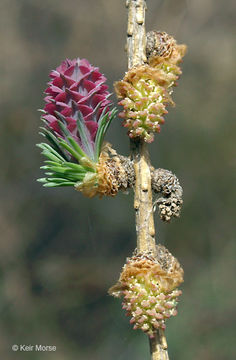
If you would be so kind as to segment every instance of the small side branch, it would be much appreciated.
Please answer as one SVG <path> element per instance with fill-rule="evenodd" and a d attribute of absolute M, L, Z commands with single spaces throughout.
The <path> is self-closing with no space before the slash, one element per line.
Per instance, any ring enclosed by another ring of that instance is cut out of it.
<path fill-rule="evenodd" d="M 108 166 L 112 175 L 112 183 L 117 183 L 117 191 L 125 191 L 131 188 L 139 187 L 138 182 L 136 182 L 136 176 L 139 180 L 141 176 L 143 180 L 142 203 L 145 209 L 150 209 L 146 211 L 144 221 L 137 219 L 137 223 L 142 223 L 142 229 L 137 228 L 138 233 L 138 240 L 144 238 L 144 235 L 140 232 L 144 232 L 148 234 L 148 238 L 146 240 L 149 244 L 145 251 L 152 252 L 154 239 L 154 232 L 152 219 L 157 205 L 159 209 L 159 214 L 162 221 L 169 222 L 174 217 L 180 217 L 181 207 L 183 202 L 182 197 L 183 191 L 178 179 L 175 174 L 168 170 L 159 168 L 160 169 L 147 168 L 143 158 L 140 160 L 142 171 L 137 177 L 136 173 L 140 169 L 136 165 L 136 171 L 135 170 L 134 161 L 128 157 L 120 155 L 115 152 L 115 156 L 108 161 Z M 148 193 L 147 188 L 149 188 L 149 182 L 145 183 L 147 175 L 145 171 L 150 171 L 151 177 L 151 187 L 152 193 L 157 194 L 157 199 L 155 199 L 153 206 L 148 201 Z M 135 209 L 137 208 L 136 216 L 138 217 L 142 212 L 139 205 L 140 201 L 140 197 L 135 197 Z M 139 153 L 136 148 L 137 145 L 134 143 L 133 155 L 139 157 Z M 136 195 L 139 196 L 139 192 L 136 191 Z M 149 222 L 151 218 L 151 224 Z"/>

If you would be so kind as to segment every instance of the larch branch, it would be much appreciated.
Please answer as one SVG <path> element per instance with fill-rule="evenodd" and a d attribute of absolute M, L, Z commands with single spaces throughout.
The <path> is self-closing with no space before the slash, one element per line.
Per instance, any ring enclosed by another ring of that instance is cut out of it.
<path fill-rule="evenodd" d="M 153 215 L 153 208 L 151 182 L 151 172 L 149 154 L 146 143 L 140 139 L 131 140 L 131 155 L 134 162 L 135 176 L 136 180 L 134 190 L 134 207 L 136 215 L 137 249 L 138 254 L 148 252 L 155 256 L 156 254 L 155 229 Z M 146 45 L 145 22 L 146 0 L 127 0 L 126 5 L 128 9 L 127 47 L 128 63 L 128 69 L 146 63 Z M 152 360 L 168 360 L 167 344 L 163 331 L 158 331 L 153 339 L 150 340 L 150 349 Z"/>

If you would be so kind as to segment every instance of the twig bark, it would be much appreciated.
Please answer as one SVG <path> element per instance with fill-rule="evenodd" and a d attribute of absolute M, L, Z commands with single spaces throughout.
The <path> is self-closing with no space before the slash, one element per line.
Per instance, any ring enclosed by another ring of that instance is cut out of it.
<path fill-rule="evenodd" d="M 134 191 L 134 207 L 136 215 L 137 249 L 138 252 L 149 252 L 154 256 L 156 255 L 155 232 L 153 213 L 153 208 L 151 182 L 151 173 L 149 155 L 146 143 L 142 140 L 131 140 L 131 153 L 134 163 L 136 181 Z M 127 0 L 126 5 L 128 9 L 127 47 L 128 63 L 128 67 L 129 69 L 135 66 L 140 65 L 146 62 L 146 46 L 145 23 L 146 0 Z M 150 340 L 150 350 L 152 360 L 169 360 L 166 340 L 164 332 L 160 331 L 156 335 L 156 337 Z"/>

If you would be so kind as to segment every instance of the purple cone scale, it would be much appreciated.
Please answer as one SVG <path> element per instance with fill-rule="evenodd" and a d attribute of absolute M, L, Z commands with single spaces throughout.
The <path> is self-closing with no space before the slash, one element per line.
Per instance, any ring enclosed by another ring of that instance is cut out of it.
<path fill-rule="evenodd" d="M 63 120 L 63 122 L 72 137 L 85 152 L 85 150 L 77 125 L 78 115 L 82 115 L 86 129 L 86 135 L 89 139 L 90 145 L 94 148 L 95 139 L 98 128 L 101 115 L 109 111 L 108 106 L 111 102 L 107 99 L 111 94 L 107 91 L 108 87 L 105 85 L 106 77 L 100 73 L 98 68 L 93 66 L 85 59 L 76 58 L 72 60 L 67 59 L 58 67 L 49 74 L 51 79 L 45 92 L 47 96 L 45 98 L 46 104 L 44 108 L 44 114 L 42 117 L 46 122 L 48 128 L 54 132 L 56 136 L 63 138 L 64 136 L 58 123 L 58 120 Z"/>

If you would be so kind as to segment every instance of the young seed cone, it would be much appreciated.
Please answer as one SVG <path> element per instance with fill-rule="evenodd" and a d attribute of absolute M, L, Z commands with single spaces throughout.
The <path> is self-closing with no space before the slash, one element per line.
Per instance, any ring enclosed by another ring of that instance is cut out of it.
<path fill-rule="evenodd" d="M 46 143 L 42 143 L 38 145 L 43 151 L 43 155 L 47 158 L 43 167 L 46 177 L 38 180 L 48 187 L 73 186 L 78 190 L 82 192 L 85 196 L 92 197 L 96 195 L 109 195 L 114 196 L 117 191 L 117 187 L 109 169 L 108 156 L 105 151 L 104 142 L 104 137 L 112 120 L 116 114 L 116 109 L 109 110 L 112 105 L 109 99 L 111 94 L 107 91 L 108 87 L 105 83 L 107 78 L 100 72 L 98 68 L 93 66 L 85 59 L 76 58 L 72 60 L 66 59 L 61 65 L 51 72 L 45 99 L 46 104 L 43 110 L 42 120 L 44 124 L 42 128 L 42 135 L 49 141 L 50 145 Z"/>

